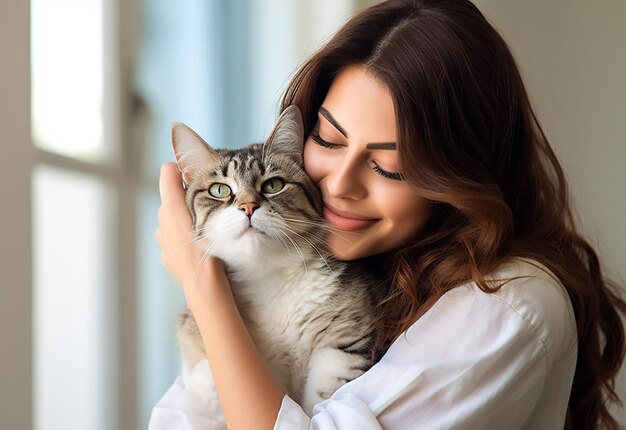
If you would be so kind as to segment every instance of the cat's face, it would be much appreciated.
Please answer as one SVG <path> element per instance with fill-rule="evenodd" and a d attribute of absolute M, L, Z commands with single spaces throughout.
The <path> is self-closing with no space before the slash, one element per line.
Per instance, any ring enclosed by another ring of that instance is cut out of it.
<path fill-rule="evenodd" d="M 302 169 L 303 130 L 299 110 L 294 107 L 286 110 L 279 119 L 270 137 L 264 145 L 256 144 L 237 150 L 213 149 L 188 127 L 181 124 L 173 125 L 172 140 L 178 164 L 188 187 L 186 201 L 194 223 L 199 245 L 204 249 L 232 264 L 249 264 L 251 259 L 285 257 L 291 256 L 296 260 L 301 258 L 300 254 L 309 241 L 321 246 L 324 230 L 320 192 Z"/>

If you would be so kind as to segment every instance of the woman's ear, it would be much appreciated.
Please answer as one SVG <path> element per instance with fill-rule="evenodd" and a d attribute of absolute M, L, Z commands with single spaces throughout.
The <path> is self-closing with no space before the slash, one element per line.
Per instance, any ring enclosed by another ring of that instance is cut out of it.
<path fill-rule="evenodd" d="M 199 167 L 208 165 L 213 163 L 218 160 L 218 155 L 215 150 L 202 139 L 198 134 L 185 124 L 181 123 L 173 123 L 171 130 L 171 141 L 176 161 L 185 183 L 189 184 L 192 178 Z"/>

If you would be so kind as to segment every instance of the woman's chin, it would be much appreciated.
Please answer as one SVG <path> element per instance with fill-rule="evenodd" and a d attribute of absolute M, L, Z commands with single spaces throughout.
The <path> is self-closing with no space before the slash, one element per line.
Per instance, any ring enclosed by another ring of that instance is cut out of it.
<path fill-rule="evenodd" d="M 368 256 L 364 251 L 363 246 L 357 243 L 353 243 L 348 241 L 348 239 L 339 238 L 329 239 L 329 250 L 333 256 L 339 260 L 344 261 L 350 261 L 359 259 Z"/>

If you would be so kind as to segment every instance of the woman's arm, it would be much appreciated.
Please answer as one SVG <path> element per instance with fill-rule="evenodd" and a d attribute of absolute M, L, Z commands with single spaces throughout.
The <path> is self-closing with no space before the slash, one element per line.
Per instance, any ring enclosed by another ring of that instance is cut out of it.
<path fill-rule="evenodd" d="M 201 334 L 227 424 L 229 429 L 273 429 L 284 394 L 273 379 L 264 361 L 258 352 L 239 314 L 221 261 L 212 257 L 203 262 L 202 253 L 191 241 L 193 237 L 191 219 L 185 205 L 180 173 L 174 163 L 166 163 L 161 167 L 160 189 L 162 202 L 159 211 L 159 227 L 155 233 L 162 250 L 162 260 L 166 268 L 182 285 L 188 305 L 195 319 Z"/>

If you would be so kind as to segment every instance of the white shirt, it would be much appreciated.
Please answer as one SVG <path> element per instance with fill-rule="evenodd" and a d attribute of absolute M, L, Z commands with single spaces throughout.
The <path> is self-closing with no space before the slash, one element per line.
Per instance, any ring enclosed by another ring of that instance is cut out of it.
<path fill-rule="evenodd" d="M 530 429 L 534 430 L 563 428 L 576 362 L 577 344 L 575 318 L 568 295 L 559 281 L 543 266 L 532 260 L 514 259 L 486 278 L 505 279 L 521 276 L 526 277 L 510 281 L 494 294 L 485 293 L 472 282 L 453 289 L 442 296 L 432 308 L 395 341 L 379 362 L 361 376 L 338 389 L 329 399 L 315 406 L 312 417 L 307 416 L 298 404 L 285 395 L 278 415 L 274 430 L 363 430 L 386 429 L 393 430 L 416 429 Z M 180 376 L 153 409 L 149 429 L 154 430 L 176 429 L 197 430 L 211 430 L 219 427 L 224 418 L 214 419 L 206 412 L 209 408 L 187 392 Z"/>

